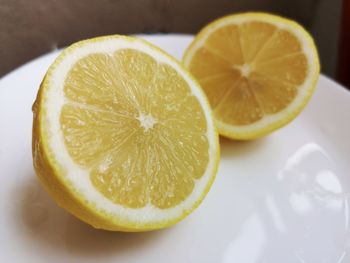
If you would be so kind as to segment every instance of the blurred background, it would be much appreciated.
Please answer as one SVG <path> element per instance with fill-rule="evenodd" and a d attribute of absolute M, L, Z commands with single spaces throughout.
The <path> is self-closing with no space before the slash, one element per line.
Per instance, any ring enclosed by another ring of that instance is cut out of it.
<path fill-rule="evenodd" d="M 321 58 L 322 72 L 346 86 L 350 87 L 350 39 L 350 0 L 296 0 L 290 1 L 270 0 L 147 0 L 0 0 L 0 77 L 26 62 L 34 58 L 57 48 L 63 47 L 79 40 L 107 34 L 165 33 L 177 33 L 194 34 L 209 22 L 223 15 L 245 11 L 265 11 L 281 15 L 296 20 L 309 30 L 315 38 Z"/>

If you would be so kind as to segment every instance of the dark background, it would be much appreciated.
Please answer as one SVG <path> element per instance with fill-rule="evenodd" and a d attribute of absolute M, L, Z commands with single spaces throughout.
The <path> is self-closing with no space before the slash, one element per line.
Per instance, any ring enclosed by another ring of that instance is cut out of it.
<path fill-rule="evenodd" d="M 0 77 L 25 62 L 58 47 L 66 46 L 78 40 L 101 35 L 111 34 L 150 33 L 195 33 L 206 24 L 214 19 L 227 14 L 245 11 L 266 11 L 288 17 L 296 20 L 306 27 L 314 37 L 320 53 L 323 73 L 346 84 L 347 67 L 348 61 L 344 52 L 350 48 L 342 35 L 342 13 L 345 7 L 350 8 L 349 0 L 295 0 L 291 1 L 277 0 L 121 0 L 0 0 Z M 341 45 L 345 45 L 341 54 Z"/>

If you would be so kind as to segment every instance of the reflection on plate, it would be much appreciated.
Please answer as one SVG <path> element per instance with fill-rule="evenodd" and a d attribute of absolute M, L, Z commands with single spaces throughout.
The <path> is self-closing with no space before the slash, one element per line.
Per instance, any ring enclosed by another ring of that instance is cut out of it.
<path fill-rule="evenodd" d="M 304 112 L 288 126 L 263 139 L 250 142 L 236 142 L 221 138 L 222 157 L 218 175 L 211 191 L 201 206 L 184 221 L 171 228 L 155 232 L 127 234 L 96 230 L 69 215 L 51 200 L 36 179 L 31 162 L 31 124 L 32 120 L 31 105 L 36 95 L 37 89 L 44 72 L 59 52 L 55 51 L 23 66 L 0 80 L 0 165 L 1 169 L 0 202 L 1 259 L 5 262 L 98 262 L 182 262 L 263 263 L 316 262 L 342 263 L 350 261 L 349 199 L 350 195 L 350 164 L 348 160 L 350 153 L 350 125 L 347 120 L 350 109 L 350 93 L 325 77 L 321 77 L 316 93 Z M 145 37 L 179 58 L 191 40 L 191 36 L 164 35 Z"/>

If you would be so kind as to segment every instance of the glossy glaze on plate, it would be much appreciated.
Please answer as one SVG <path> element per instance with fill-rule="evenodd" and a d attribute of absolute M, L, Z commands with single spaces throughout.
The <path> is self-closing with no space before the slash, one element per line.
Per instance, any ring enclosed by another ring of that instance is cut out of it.
<path fill-rule="evenodd" d="M 219 173 L 211 191 L 199 209 L 182 222 L 171 228 L 154 232 L 133 234 L 117 233 L 95 230 L 74 218 L 56 205 L 39 184 L 32 167 L 31 146 L 32 105 L 41 79 L 48 66 L 57 55 L 56 51 L 23 66 L 0 80 L 0 165 L 1 169 L 0 200 L 1 261 L 8 262 L 152 262 L 181 262 L 290 263 L 294 262 L 309 263 L 342 263 L 350 261 L 349 199 L 350 195 L 350 146 L 349 133 L 350 93 L 329 79 L 321 76 L 315 95 L 303 113 L 289 125 L 263 139 L 251 142 L 236 142 L 221 139 L 222 154 Z M 191 40 L 190 36 L 165 35 L 145 37 L 179 58 Z"/>

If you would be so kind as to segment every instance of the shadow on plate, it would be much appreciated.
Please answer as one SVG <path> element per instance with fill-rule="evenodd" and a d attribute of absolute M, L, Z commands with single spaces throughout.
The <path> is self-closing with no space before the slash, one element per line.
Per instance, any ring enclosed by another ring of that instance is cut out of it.
<path fill-rule="evenodd" d="M 58 206 L 45 191 L 34 174 L 27 176 L 20 189 L 16 191 L 20 198 L 18 216 L 22 226 L 27 234 L 27 238 L 31 239 L 30 242 L 38 242 L 43 246 L 49 246 L 58 250 L 63 250 L 67 253 L 74 254 L 91 258 L 91 256 L 101 257 L 105 257 L 109 255 L 117 255 L 121 253 L 126 253 L 132 250 L 137 250 L 144 245 L 148 245 L 167 231 L 167 230 L 139 233 L 132 233 L 112 232 L 95 229 L 89 225 L 82 222 Z"/>
<path fill-rule="evenodd" d="M 254 140 L 248 141 L 243 141 L 233 140 L 220 136 L 221 155 L 222 157 L 233 158 L 237 156 L 240 156 L 249 155 L 257 152 L 259 148 L 265 147 L 269 140 L 269 137 L 266 137 Z"/>

